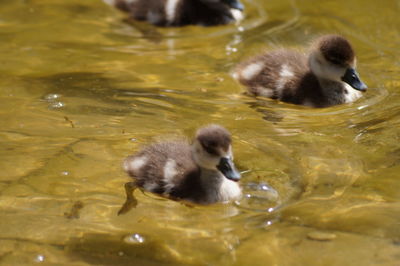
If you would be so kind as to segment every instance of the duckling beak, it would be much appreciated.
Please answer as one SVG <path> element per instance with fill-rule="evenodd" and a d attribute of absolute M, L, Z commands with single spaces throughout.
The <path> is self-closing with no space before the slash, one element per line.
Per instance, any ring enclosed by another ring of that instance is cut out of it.
<path fill-rule="evenodd" d="M 357 72 L 354 68 L 348 68 L 344 75 L 341 79 L 355 89 L 363 92 L 367 90 L 367 88 L 366 84 L 361 81 Z"/>
<path fill-rule="evenodd" d="M 236 9 L 242 11 L 244 10 L 244 5 L 238 0 L 225 0 L 222 2 L 224 2 L 230 7 L 234 9 Z"/>
<path fill-rule="evenodd" d="M 236 182 L 240 180 L 241 175 L 240 174 L 236 169 L 233 162 L 230 158 L 224 157 L 222 158 L 221 158 L 219 163 L 217 166 L 217 168 L 226 178 Z"/>

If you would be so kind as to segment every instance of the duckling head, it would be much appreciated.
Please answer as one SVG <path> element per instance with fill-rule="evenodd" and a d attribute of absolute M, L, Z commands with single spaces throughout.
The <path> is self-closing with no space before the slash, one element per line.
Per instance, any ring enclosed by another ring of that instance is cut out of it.
<path fill-rule="evenodd" d="M 309 56 L 309 64 L 312 72 L 319 78 L 340 82 L 345 82 L 353 88 L 360 91 L 366 91 L 367 87 L 361 80 L 356 70 L 356 62 L 354 50 L 349 42 L 343 37 L 336 35 L 327 35 L 317 39 Z"/>
<path fill-rule="evenodd" d="M 237 171 L 233 162 L 233 155 L 231 145 L 231 135 L 226 129 L 218 125 L 209 125 L 198 130 L 194 141 L 192 154 L 195 161 L 201 168 L 218 171 L 229 180 L 238 181 L 240 178 L 240 173 Z"/>

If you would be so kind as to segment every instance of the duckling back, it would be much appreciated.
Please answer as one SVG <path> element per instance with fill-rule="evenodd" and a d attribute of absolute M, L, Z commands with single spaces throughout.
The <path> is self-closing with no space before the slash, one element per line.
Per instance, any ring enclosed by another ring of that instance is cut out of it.
<path fill-rule="evenodd" d="M 243 7 L 239 0 L 224 1 L 220 0 L 135 0 L 103 0 L 107 3 L 129 13 L 133 19 L 145 21 L 158 26 L 170 26 L 197 25 L 201 25 L 205 26 L 227 24 L 241 18 L 241 13 L 238 9 L 242 9 Z M 231 10 L 231 5 L 237 13 Z"/>
<path fill-rule="evenodd" d="M 305 55 L 295 51 L 287 50 L 282 49 L 265 53 L 242 63 L 237 66 L 233 73 L 233 77 L 246 87 L 249 93 L 255 96 L 261 96 L 279 100 L 295 104 L 307 104 L 308 101 L 314 105 L 324 104 L 321 101 L 321 92 L 319 88 L 318 81 L 310 71 L 307 63 L 307 59 Z"/>
<path fill-rule="evenodd" d="M 176 142 L 169 142 L 157 143 L 146 147 L 137 154 L 127 157 L 124 162 L 124 168 L 127 173 L 136 180 L 136 184 L 148 191 L 160 194 L 170 194 L 175 188 L 183 185 L 182 179 L 198 175 L 199 169 L 192 158 L 190 147 L 186 142 Z"/>

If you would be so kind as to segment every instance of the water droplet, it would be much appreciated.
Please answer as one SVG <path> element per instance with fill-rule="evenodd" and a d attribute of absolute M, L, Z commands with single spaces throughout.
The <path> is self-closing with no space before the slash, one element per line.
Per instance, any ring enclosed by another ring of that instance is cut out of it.
<path fill-rule="evenodd" d="M 139 244 L 144 243 L 145 239 L 145 238 L 140 235 L 141 234 L 134 233 L 136 234 L 129 235 L 124 238 L 124 242 L 128 244 Z"/>
<path fill-rule="evenodd" d="M 64 171 L 60 173 L 62 174 L 60 175 L 68 176 L 69 174 L 69 172 L 68 171 Z"/>
<path fill-rule="evenodd" d="M 36 262 L 43 262 L 45 259 L 44 255 L 39 255 L 41 254 L 37 255 L 37 257 L 35 259 Z"/>

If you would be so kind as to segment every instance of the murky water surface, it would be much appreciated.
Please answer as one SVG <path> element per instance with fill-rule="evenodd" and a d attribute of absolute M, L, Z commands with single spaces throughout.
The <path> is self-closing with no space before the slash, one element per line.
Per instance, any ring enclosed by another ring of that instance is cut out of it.
<path fill-rule="evenodd" d="M 123 14 L 99 1 L 16 0 L 0 2 L 0 216 L 0 264 L 9 265 L 50 263 L 73 265 L 400 265 L 400 50 L 400 1 L 383 1 L 326 1 L 246 0 L 246 18 L 241 24 L 209 28 L 193 27 L 161 29 L 139 23 L 125 23 Z M 220 123 L 233 133 L 236 163 L 244 173 L 242 181 L 245 196 L 240 203 L 191 208 L 179 203 L 136 191 L 139 206 L 124 216 L 116 215 L 125 198 L 123 184 L 129 180 L 121 168 L 122 160 L 141 146 L 163 136 L 192 135 L 197 127 L 211 122 Z M 325 33 L 341 33 L 349 38 L 357 51 L 360 74 L 371 89 L 357 103 L 316 110 L 243 95 L 243 90 L 228 74 L 237 62 L 260 51 L 281 46 L 304 49 L 312 38 Z"/>

